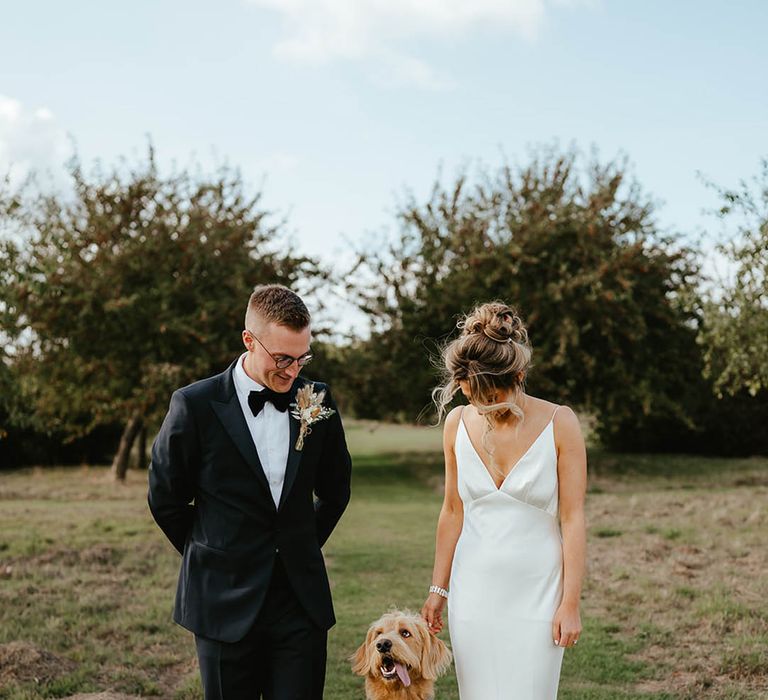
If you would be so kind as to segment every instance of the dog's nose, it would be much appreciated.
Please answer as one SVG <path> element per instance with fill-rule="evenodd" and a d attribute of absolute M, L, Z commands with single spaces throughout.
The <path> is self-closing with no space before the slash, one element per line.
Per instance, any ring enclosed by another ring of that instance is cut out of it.
<path fill-rule="evenodd" d="M 379 652 L 383 653 L 391 651 L 392 644 L 390 640 L 385 640 L 380 641 L 376 643 L 376 647 Z"/>

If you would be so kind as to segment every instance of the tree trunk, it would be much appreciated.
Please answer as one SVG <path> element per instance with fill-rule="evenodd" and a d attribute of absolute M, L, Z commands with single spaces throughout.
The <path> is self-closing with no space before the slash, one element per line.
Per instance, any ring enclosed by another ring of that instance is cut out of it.
<path fill-rule="evenodd" d="M 114 479 L 118 481 L 124 481 L 129 464 L 131 448 L 142 425 L 141 414 L 138 412 L 132 415 L 125 427 L 121 437 L 118 450 L 113 460 L 111 469 Z"/>
<path fill-rule="evenodd" d="M 147 467 L 147 433 L 146 426 L 142 420 L 141 427 L 138 436 L 137 463 L 137 468 L 144 471 Z"/>

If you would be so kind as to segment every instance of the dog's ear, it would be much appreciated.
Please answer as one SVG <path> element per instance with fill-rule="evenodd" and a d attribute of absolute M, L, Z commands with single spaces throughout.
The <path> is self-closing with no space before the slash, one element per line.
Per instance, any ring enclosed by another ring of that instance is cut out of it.
<path fill-rule="evenodd" d="M 452 653 L 445 643 L 435 635 L 431 633 L 426 625 L 421 627 L 423 636 L 421 666 L 421 673 L 422 677 L 428 680 L 435 680 L 444 673 L 450 666 L 452 659 Z"/>
<path fill-rule="evenodd" d="M 352 663 L 352 671 L 357 675 L 365 677 L 368 674 L 372 666 L 372 661 L 371 657 L 374 637 L 375 625 L 371 625 L 366 635 L 365 641 L 361 644 L 355 652 L 349 659 Z"/>

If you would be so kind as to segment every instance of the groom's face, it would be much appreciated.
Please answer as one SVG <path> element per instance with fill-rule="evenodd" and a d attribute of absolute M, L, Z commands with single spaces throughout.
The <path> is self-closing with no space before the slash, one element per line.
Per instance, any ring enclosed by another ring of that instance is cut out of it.
<path fill-rule="evenodd" d="M 251 329 L 258 341 L 253 338 L 250 333 L 243 332 L 243 341 L 248 352 L 245 361 L 246 372 L 255 380 L 266 387 L 281 393 L 289 391 L 300 370 L 296 361 L 292 362 L 287 368 L 281 369 L 277 368 L 275 358 L 287 357 L 298 358 L 310 351 L 311 331 L 309 326 L 298 331 L 272 322 L 257 324 Z"/>

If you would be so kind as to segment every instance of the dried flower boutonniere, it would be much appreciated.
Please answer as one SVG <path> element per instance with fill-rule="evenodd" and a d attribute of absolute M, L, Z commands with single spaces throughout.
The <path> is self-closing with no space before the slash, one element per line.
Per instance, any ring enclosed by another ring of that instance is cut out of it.
<path fill-rule="evenodd" d="M 335 410 L 322 405 L 326 391 L 314 392 L 314 384 L 310 383 L 297 390 L 296 401 L 290 404 L 292 410 L 290 414 L 300 422 L 300 430 L 298 438 L 295 444 L 295 449 L 300 452 L 303 448 L 304 439 L 311 431 L 311 425 L 334 414 Z"/>

